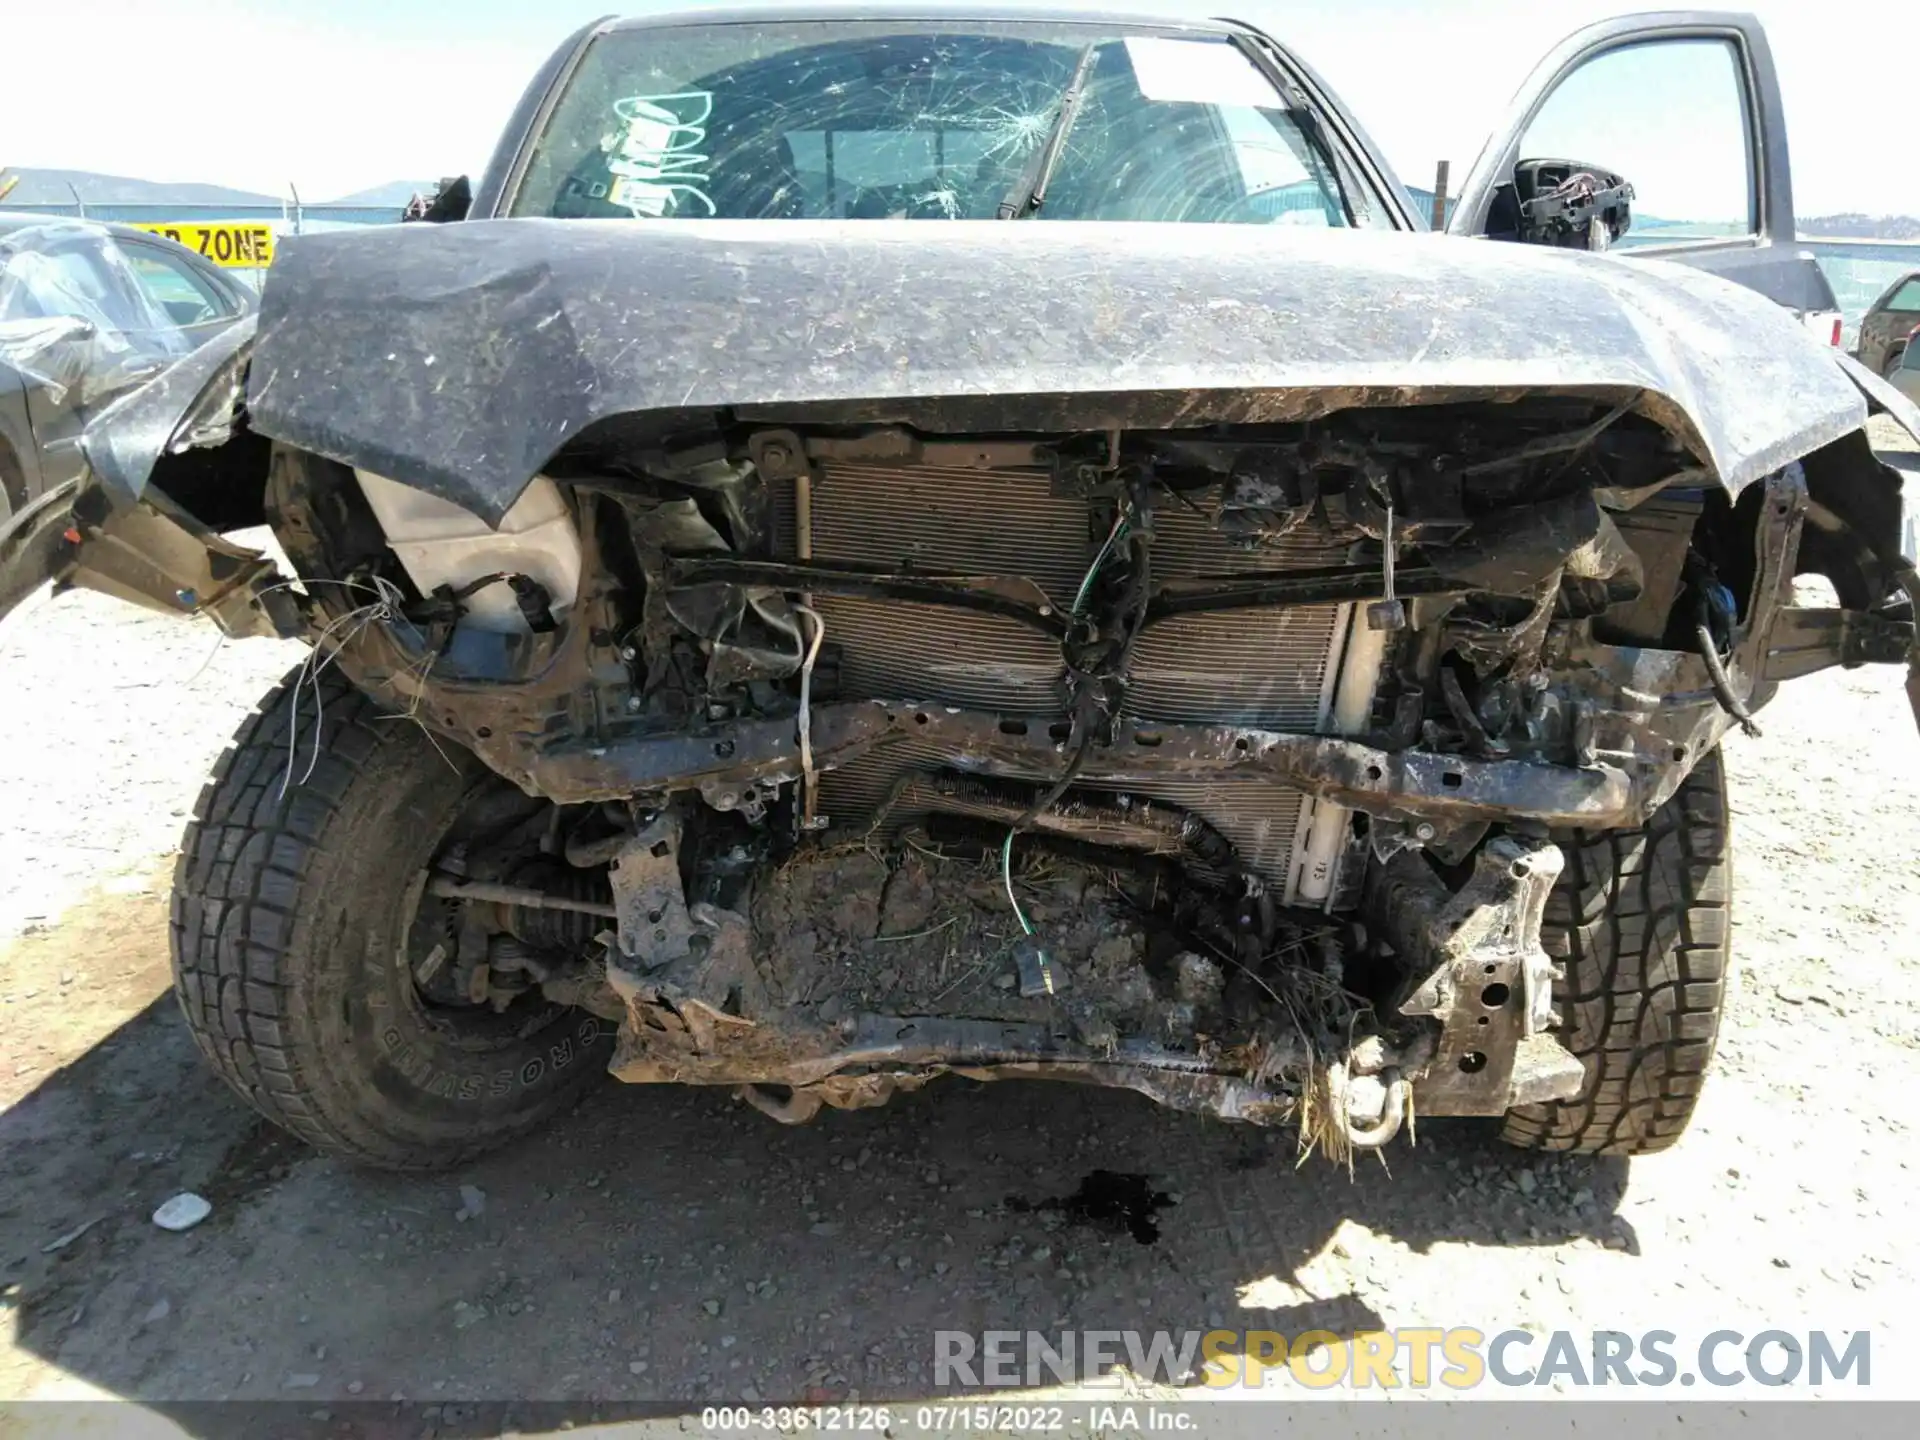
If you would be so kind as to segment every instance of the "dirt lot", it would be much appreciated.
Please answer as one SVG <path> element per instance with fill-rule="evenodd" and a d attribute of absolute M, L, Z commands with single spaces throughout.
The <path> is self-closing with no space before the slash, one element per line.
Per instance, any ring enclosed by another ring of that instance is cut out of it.
<path fill-rule="evenodd" d="M 1765 714 L 1765 738 L 1730 742 L 1739 853 L 1738 977 L 1719 1060 L 1692 1132 L 1676 1152 L 1634 1163 L 1516 1159 L 1473 1126 L 1429 1124 L 1354 1177 L 1316 1161 L 1296 1171 L 1291 1137 L 1164 1113 L 1131 1095 L 947 1080 L 885 1108 L 785 1130 L 722 1095 L 606 1085 L 548 1133 L 454 1175 L 414 1180 L 359 1173 L 314 1157 L 253 1118 L 201 1066 L 167 989 L 166 894 L 171 848 L 208 766 L 256 695 L 298 655 L 258 643 L 214 649 L 213 633 L 71 595 L 0 626 L 0 1245 L 0 1398 L 106 1393 L 154 1402 L 217 1397 L 344 1399 L 909 1397 L 927 1393 L 935 1328 L 1371 1328 L 1410 1325 L 1646 1330 L 1872 1329 L 1874 1394 L 1919 1395 L 1914 1125 L 1904 1106 L 1920 1084 L 1920 745 L 1895 672 L 1831 674 L 1798 685 Z M 1100 1169 L 1146 1173 L 1171 1196 L 1157 1243 L 1007 1203 L 1064 1195 Z M 211 1220 L 179 1236 L 148 1222 L 157 1202 L 190 1187 L 214 1201 Z"/>

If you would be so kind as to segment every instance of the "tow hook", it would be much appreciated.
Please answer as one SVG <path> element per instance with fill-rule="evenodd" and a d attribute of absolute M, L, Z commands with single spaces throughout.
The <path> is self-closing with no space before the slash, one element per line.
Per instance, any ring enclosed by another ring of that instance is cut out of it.
<path fill-rule="evenodd" d="M 1332 1080 L 1340 1099 L 1347 1141 L 1354 1149 L 1376 1149 L 1385 1145 L 1397 1135 L 1405 1119 L 1411 1085 L 1394 1066 L 1374 1075 L 1345 1076 L 1345 1066 L 1336 1066 Z"/>

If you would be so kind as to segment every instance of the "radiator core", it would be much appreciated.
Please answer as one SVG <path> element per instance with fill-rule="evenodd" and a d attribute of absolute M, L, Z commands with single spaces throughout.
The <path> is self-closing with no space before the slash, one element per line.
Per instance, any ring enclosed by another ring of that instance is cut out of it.
<path fill-rule="evenodd" d="M 1069 606 L 1107 533 L 1084 499 L 1052 492 L 1046 472 L 842 463 L 822 466 L 813 486 L 811 550 L 814 561 L 949 575 L 1026 577 L 1062 609 Z M 1123 714 L 1135 723 L 1226 723 L 1308 732 L 1326 727 L 1350 606 L 1324 605 L 1168 617 L 1145 630 L 1136 642 Z M 840 657 L 840 694 L 941 703 L 1017 716 L 1060 715 L 1069 707 L 1066 671 L 1057 642 L 1014 621 L 953 607 L 821 595 L 814 599 Z M 1282 885 L 1288 882 L 1305 796 L 1247 779 L 1170 779 L 1128 789 L 1198 813 L 1230 840 L 1250 867 Z M 1220 534 L 1206 515 L 1167 502 L 1153 516 L 1152 573 L 1158 581 L 1343 564 L 1350 542 L 1297 532 L 1259 550 L 1239 549 Z M 877 752 L 823 778 L 822 809 L 836 829 L 863 827 L 905 769 L 940 767 L 940 755 L 908 745 Z M 786 551 L 797 551 L 789 494 L 775 500 Z"/>

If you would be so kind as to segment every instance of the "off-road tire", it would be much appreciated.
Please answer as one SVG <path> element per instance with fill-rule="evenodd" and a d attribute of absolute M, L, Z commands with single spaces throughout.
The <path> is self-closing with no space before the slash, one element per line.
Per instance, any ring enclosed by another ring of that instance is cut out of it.
<path fill-rule="evenodd" d="M 1731 852 L 1726 784 L 1717 749 L 1702 759 L 1669 802 L 1641 830 L 1559 834 L 1567 866 L 1549 900 L 1543 927 L 1543 945 L 1566 975 L 1555 987 L 1561 1039 L 1586 1067 L 1586 1087 L 1572 1099 L 1513 1108 L 1506 1117 L 1502 1138 L 1522 1148 L 1627 1155 L 1655 1153 L 1675 1144 L 1687 1126 L 1715 1049 L 1730 964 Z"/>
<path fill-rule="evenodd" d="M 517 1021 L 485 1011 L 453 1023 L 421 1002 L 404 950 L 422 875 L 449 821 L 489 778 L 479 761 L 454 745 L 436 744 L 410 719 L 383 717 L 371 702 L 333 675 L 302 686 L 297 670 L 266 696 L 219 761 L 183 837 L 171 902 L 171 949 L 176 993 L 199 1048 L 222 1078 L 262 1115 L 330 1155 L 377 1168 L 410 1170 L 452 1166 L 519 1135 L 573 1102 L 604 1075 L 613 1028 L 578 1010 L 538 1009 Z M 290 735 L 297 740 L 288 784 Z"/>

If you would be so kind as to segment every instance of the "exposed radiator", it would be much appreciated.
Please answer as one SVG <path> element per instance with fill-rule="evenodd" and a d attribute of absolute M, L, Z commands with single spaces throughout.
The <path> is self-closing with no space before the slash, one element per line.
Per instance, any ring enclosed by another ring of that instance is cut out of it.
<path fill-rule="evenodd" d="M 1061 607 L 1070 603 L 1104 537 L 1084 500 L 1052 494 L 1046 473 L 843 464 L 823 466 L 813 490 L 812 552 L 814 560 L 954 575 L 1026 576 Z M 1305 732 L 1325 727 L 1350 607 L 1330 605 L 1172 617 L 1144 631 L 1135 647 L 1125 711 L 1137 723 L 1238 723 Z M 1056 642 L 1013 621 L 950 607 L 817 596 L 830 641 L 840 649 L 840 693 L 947 703 L 1017 715 L 1062 714 L 1069 703 L 1064 665 Z M 1241 780 L 1171 781 L 1129 789 L 1195 811 L 1228 838 L 1249 865 L 1278 882 L 1286 882 L 1301 824 L 1304 796 Z M 1335 565 L 1345 561 L 1348 545 L 1298 533 L 1257 552 L 1235 548 L 1204 515 L 1166 504 L 1154 515 L 1153 574 L 1161 580 Z M 901 745 L 825 776 L 821 806 L 836 828 L 863 826 L 905 768 L 938 768 L 938 753 Z M 775 494 L 786 551 L 793 552 L 791 494 Z"/>
<path fill-rule="evenodd" d="M 1061 714 L 1068 705 L 1066 677 L 1058 642 L 1011 619 L 940 606 L 818 596 L 814 602 L 826 623 L 828 636 L 840 649 L 840 690 L 846 694 L 908 701 L 940 702 L 1019 715 Z"/>
<path fill-rule="evenodd" d="M 1125 711 L 1129 716 L 1185 723 L 1230 722 L 1287 730 L 1315 730 L 1325 718 L 1335 677 L 1334 651 L 1344 626 L 1345 605 L 1329 605 L 1291 609 L 1245 610 L 1173 617 L 1147 629 L 1136 644 Z M 1167 580 L 1342 564 L 1347 547 L 1297 532 L 1253 552 L 1229 545 L 1206 516 L 1168 506 L 1155 516 L 1152 562 L 1155 577 Z"/>
<path fill-rule="evenodd" d="M 823 467 L 813 489 L 813 554 L 821 563 L 842 562 L 952 574 L 1010 574 L 1032 578 L 1055 602 L 1069 603 L 1092 558 L 1087 507 L 1080 499 L 1052 495 L 1045 471 L 994 471 L 962 468 L 832 465 Z"/>

